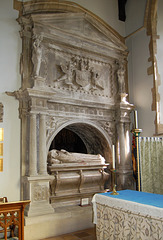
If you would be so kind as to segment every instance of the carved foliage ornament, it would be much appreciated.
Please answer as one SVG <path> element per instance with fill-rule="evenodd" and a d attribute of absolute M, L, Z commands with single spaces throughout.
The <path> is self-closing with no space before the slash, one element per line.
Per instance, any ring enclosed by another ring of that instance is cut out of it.
<path fill-rule="evenodd" d="M 49 194 L 48 187 L 46 186 L 35 184 L 33 187 L 33 197 L 34 201 L 44 201 L 48 199 Z"/>

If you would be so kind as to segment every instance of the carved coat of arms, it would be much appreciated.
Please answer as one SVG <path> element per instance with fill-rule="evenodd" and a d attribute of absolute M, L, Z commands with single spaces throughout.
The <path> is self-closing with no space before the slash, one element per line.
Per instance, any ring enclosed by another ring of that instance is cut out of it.
<path fill-rule="evenodd" d="M 93 91 L 99 89 L 99 90 L 103 90 L 103 81 L 104 80 L 100 79 L 101 74 L 96 72 L 93 67 L 90 67 L 89 61 L 88 59 L 80 58 L 82 59 L 72 58 L 69 62 L 63 63 L 60 64 L 61 74 L 61 76 L 55 81 L 60 82 L 62 82 L 64 86 L 65 85 L 70 86 L 75 89 L 80 89 L 89 90 Z"/>

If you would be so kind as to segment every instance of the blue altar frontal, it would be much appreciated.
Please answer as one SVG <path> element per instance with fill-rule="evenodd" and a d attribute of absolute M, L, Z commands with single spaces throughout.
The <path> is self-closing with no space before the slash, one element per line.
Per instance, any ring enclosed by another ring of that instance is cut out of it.
<path fill-rule="evenodd" d="M 163 195 L 150 193 L 144 192 L 140 192 L 132 190 L 123 190 L 119 191 L 116 191 L 120 194 L 118 195 L 111 195 L 111 193 L 109 192 L 105 193 L 101 193 L 101 195 L 108 197 L 108 196 L 114 198 L 123 200 L 130 201 L 142 204 L 149 205 L 161 208 L 163 208 Z"/>
<path fill-rule="evenodd" d="M 163 240 L 163 195 L 150 193 L 142 192 L 131 190 L 123 190 L 117 191 L 120 195 L 112 195 L 110 192 L 95 194 L 92 199 L 94 216 L 94 222 L 96 225 L 96 230 L 97 240 L 124 240 L 128 239 L 137 240 L 139 239 L 144 240 Z"/>

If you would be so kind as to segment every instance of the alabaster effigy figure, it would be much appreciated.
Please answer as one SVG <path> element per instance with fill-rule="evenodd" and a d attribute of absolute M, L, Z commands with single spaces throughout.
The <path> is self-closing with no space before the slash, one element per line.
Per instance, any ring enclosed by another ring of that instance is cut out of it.
<path fill-rule="evenodd" d="M 105 164 L 105 159 L 99 154 L 95 155 L 91 154 L 75 153 L 69 152 L 65 150 L 58 150 L 54 149 L 50 151 L 49 150 L 48 157 L 48 163 L 49 165 L 58 164 L 69 163 L 86 164 Z"/>

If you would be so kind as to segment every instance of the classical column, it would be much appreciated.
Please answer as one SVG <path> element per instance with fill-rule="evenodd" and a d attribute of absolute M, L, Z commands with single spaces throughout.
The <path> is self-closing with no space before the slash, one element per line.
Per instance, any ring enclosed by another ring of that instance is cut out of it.
<path fill-rule="evenodd" d="M 46 147 L 46 126 L 45 117 L 47 117 L 43 114 L 40 114 L 39 123 L 39 174 L 44 175 L 48 174 L 47 173 L 47 164 Z"/>
<path fill-rule="evenodd" d="M 30 128 L 29 145 L 29 174 L 30 176 L 34 176 L 37 175 L 37 143 L 36 126 L 36 114 L 32 113 L 30 115 Z"/>
<path fill-rule="evenodd" d="M 26 195 L 26 199 L 30 199 L 31 201 L 29 206 L 25 210 L 25 215 L 29 217 L 38 216 L 46 214 L 50 214 L 54 212 L 53 208 L 49 202 L 49 181 L 54 178 L 54 176 L 50 176 L 47 174 L 46 167 L 46 132 L 45 119 L 45 115 L 40 115 L 39 118 L 39 137 L 36 130 L 37 128 L 37 115 L 35 114 L 31 114 L 30 117 L 30 142 L 29 151 L 30 149 L 29 156 L 29 176 L 24 177 L 24 191 Z M 39 149 L 38 172 L 37 174 L 37 146 Z M 37 143 L 37 142 L 39 142 L 39 147 Z"/>
<path fill-rule="evenodd" d="M 125 151 L 126 153 L 125 149 L 126 145 L 126 141 L 124 129 L 124 124 L 125 123 L 121 122 L 119 124 L 118 130 L 119 138 L 120 154 L 120 164 L 119 168 L 123 167 L 125 164 L 126 160 L 126 156 Z"/>
<path fill-rule="evenodd" d="M 119 156 L 120 158 L 117 165 L 117 188 L 118 190 L 125 189 L 134 189 L 133 172 L 132 173 L 131 163 L 132 159 L 131 158 L 131 154 L 127 151 L 129 151 L 129 141 L 128 137 L 129 137 L 127 132 L 128 132 L 129 125 L 124 122 L 123 122 L 120 120 L 117 127 L 118 132 L 119 148 Z"/>
<path fill-rule="evenodd" d="M 130 122 L 126 122 L 125 124 L 125 128 L 126 142 L 126 159 L 127 163 L 129 166 L 129 168 L 131 168 L 131 164 L 132 154 L 130 144 L 131 141 L 130 136 Z"/>

